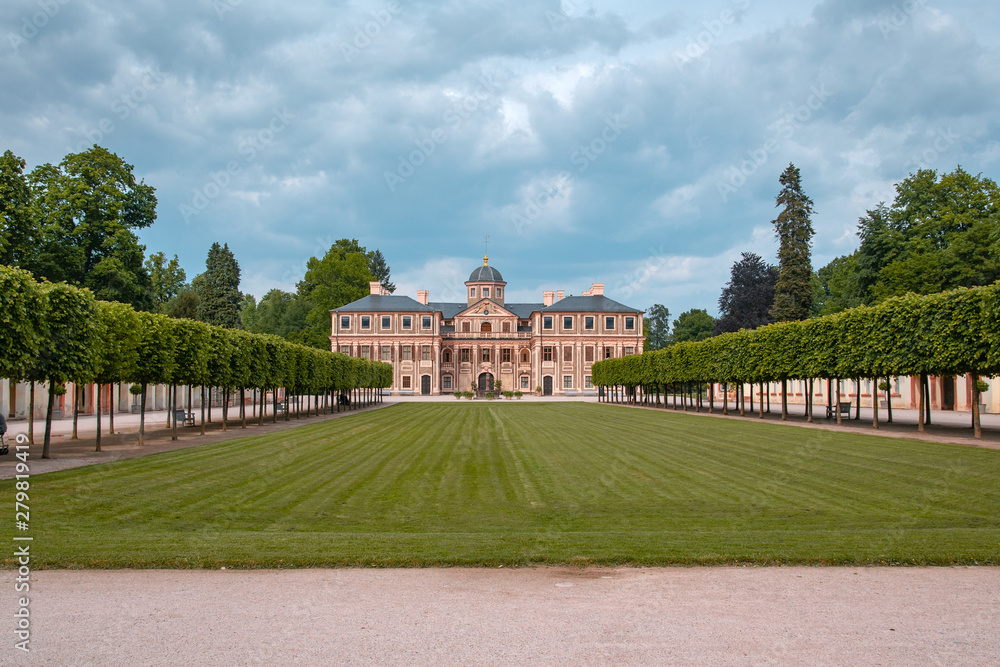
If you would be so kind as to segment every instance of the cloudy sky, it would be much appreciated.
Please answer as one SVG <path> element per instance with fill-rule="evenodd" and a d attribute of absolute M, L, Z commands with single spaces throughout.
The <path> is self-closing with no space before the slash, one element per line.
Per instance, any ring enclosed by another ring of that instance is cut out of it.
<path fill-rule="evenodd" d="M 33 167 L 98 143 L 122 156 L 158 192 L 158 221 L 140 236 L 150 252 L 177 253 L 190 278 L 202 269 L 211 242 L 228 242 L 243 268 L 243 290 L 260 296 L 273 286 L 292 290 L 308 257 L 323 253 L 336 238 L 353 237 L 385 254 L 401 294 L 429 288 L 432 300 L 461 300 L 468 273 L 480 263 L 487 234 L 491 263 L 504 272 L 510 300 L 539 301 L 544 288 L 578 294 L 595 281 L 605 281 L 608 296 L 640 308 L 663 302 L 674 314 L 698 306 L 714 313 L 720 289 L 740 251 L 752 250 L 776 262 L 772 228 L 779 173 L 792 161 L 816 205 L 814 266 L 856 248 L 855 223 L 868 207 L 893 197 L 893 184 L 920 167 L 951 171 L 957 165 L 1000 179 L 1000 7 L 991 1 L 833 0 L 822 2 L 731 0 L 685 3 L 632 0 L 484 0 L 480 2 L 203 0 L 6 0 L 0 8 L 0 150 L 10 148 Z"/>

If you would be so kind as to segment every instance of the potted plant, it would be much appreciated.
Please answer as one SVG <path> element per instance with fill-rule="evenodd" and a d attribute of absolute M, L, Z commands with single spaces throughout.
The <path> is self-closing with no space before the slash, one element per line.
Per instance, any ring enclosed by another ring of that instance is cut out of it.
<path fill-rule="evenodd" d="M 537 395 L 540 396 L 542 395 L 542 391 L 543 391 L 541 386 L 536 386 L 536 388 L 535 390 Z"/>
<path fill-rule="evenodd" d="M 486 399 L 491 400 L 495 397 L 494 396 L 493 392 L 487 392 L 485 395 Z"/>
<path fill-rule="evenodd" d="M 475 392 L 469 391 L 468 392 L 464 392 L 466 398 L 472 401 L 475 397 Z"/>
<path fill-rule="evenodd" d="M 498 379 L 494 382 L 494 387 L 495 391 L 498 395 L 501 393 L 502 385 L 502 381 Z"/>
<path fill-rule="evenodd" d="M 463 397 L 464 393 L 460 391 L 455 391 L 454 394 L 455 398 L 460 400 Z"/>
<path fill-rule="evenodd" d="M 883 380 L 878 384 L 878 389 L 883 392 L 888 392 L 891 386 L 888 380 Z M 879 403 L 880 407 L 885 408 L 887 407 L 888 403 L 886 399 L 881 399 Z"/>
<path fill-rule="evenodd" d="M 503 392 L 503 396 L 508 400 L 512 399 L 514 395 L 512 391 L 508 390 Z"/>
<path fill-rule="evenodd" d="M 522 398 L 523 394 L 523 392 L 519 391 L 515 391 L 514 394 L 515 398 L 519 400 Z"/>
<path fill-rule="evenodd" d="M 989 383 L 982 379 L 976 379 L 976 387 L 978 391 L 981 400 L 983 393 L 988 392 L 990 388 Z M 981 402 L 979 405 L 980 414 L 984 413 L 986 408 L 986 404 Z"/>

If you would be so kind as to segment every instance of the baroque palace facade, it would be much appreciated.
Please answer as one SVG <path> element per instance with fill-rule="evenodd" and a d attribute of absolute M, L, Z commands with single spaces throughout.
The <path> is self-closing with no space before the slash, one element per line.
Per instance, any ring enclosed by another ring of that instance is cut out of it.
<path fill-rule="evenodd" d="M 642 312 L 603 296 L 604 283 L 595 283 L 580 296 L 565 296 L 563 291 L 545 291 L 541 303 L 509 303 L 505 301 L 506 282 L 485 256 L 483 266 L 475 268 L 466 283 L 467 299 L 464 303 L 430 302 L 428 291 L 418 291 L 416 299 L 388 294 L 377 282 L 370 283 L 370 295 L 331 311 L 332 321 L 331 350 L 391 363 L 395 372 L 391 393 L 434 395 L 474 389 L 481 392 L 494 390 L 496 381 L 501 381 L 501 391 L 533 392 L 540 386 L 544 395 L 595 395 L 590 369 L 594 361 L 643 352 Z"/>

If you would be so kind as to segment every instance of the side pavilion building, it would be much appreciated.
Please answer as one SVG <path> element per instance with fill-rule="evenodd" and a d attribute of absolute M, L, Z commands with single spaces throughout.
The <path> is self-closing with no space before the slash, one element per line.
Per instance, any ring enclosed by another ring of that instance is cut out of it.
<path fill-rule="evenodd" d="M 467 299 L 466 303 L 430 302 L 428 290 L 417 291 L 417 299 L 389 294 L 376 282 L 371 282 L 369 295 L 332 311 L 331 349 L 348 355 L 390 362 L 394 370 L 391 393 L 435 395 L 472 390 L 493 391 L 498 380 L 502 391 L 534 392 L 540 386 L 544 395 L 576 395 L 597 393 L 591 381 L 591 366 L 595 361 L 643 352 L 642 311 L 604 297 L 604 283 L 595 283 L 580 296 L 565 296 L 563 291 L 544 291 L 541 303 L 507 303 L 505 297 L 507 284 L 485 256 L 483 266 L 475 268 L 466 283 Z"/>

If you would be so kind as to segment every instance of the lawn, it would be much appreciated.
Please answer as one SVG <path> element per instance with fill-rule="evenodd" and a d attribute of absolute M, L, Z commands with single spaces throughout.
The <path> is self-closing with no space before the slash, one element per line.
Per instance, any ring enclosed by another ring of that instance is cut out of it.
<path fill-rule="evenodd" d="M 244 567 L 486 565 L 543 563 L 656 564 L 731 563 L 1000 563 L 1000 451 L 593 404 L 493 402 L 409 403 L 266 435 L 33 477 L 30 490 L 33 567 Z M 0 493 L 13 507 L 13 481 L 4 481 Z M 0 537 L 11 544 L 11 524 Z"/>

